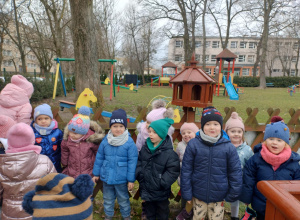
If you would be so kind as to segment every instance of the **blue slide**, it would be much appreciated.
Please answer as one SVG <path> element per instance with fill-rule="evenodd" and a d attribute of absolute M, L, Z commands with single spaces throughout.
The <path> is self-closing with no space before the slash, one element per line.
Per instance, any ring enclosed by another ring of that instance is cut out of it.
<path fill-rule="evenodd" d="M 223 76 L 223 82 L 227 91 L 228 94 L 230 98 L 230 100 L 239 100 L 239 96 L 234 87 L 232 83 L 231 82 L 231 78 L 230 76 L 228 82 L 226 82 L 226 78 L 227 77 Z"/>

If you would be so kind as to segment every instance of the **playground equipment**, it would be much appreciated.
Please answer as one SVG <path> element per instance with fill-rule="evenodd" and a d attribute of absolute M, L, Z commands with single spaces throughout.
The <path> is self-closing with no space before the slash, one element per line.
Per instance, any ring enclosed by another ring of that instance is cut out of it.
<path fill-rule="evenodd" d="M 105 83 L 106 85 L 109 84 L 110 80 L 108 77 L 105 79 L 104 85 Z"/>
<path fill-rule="evenodd" d="M 91 109 L 91 113 L 93 113 L 92 109 L 90 106 L 90 101 L 95 103 L 96 101 L 97 103 L 97 99 L 93 92 L 89 88 L 85 88 L 84 90 L 79 96 L 76 102 L 76 103 L 66 101 L 62 100 L 59 100 L 60 106 L 60 110 L 62 111 L 65 109 L 63 108 L 68 108 L 75 107 L 76 110 L 80 108 L 82 106 L 86 106 L 90 108 Z"/>
<path fill-rule="evenodd" d="M 120 88 L 129 90 L 137 92 L 139 90 L 135 89 L 134 90 L 134 86 L 132 82 L 131 84 L 128 85 L 128 87 L 125 85 L 126 86 L 114 85 L 114 87 L 118 87 L 118 93 L 120 89 Z M 101 82 L 101 84 L 111 85 L 110 80 L 109 78 L 106 78 L 104 82 Z"/>
<path fill-rule="evenodd" d="M 225 76 L 223 76 L 223 81 L 226 89 L 230 98 L 230 100 L 239 100 L 239 96 L 232 83 L 231 82 L 231 76 L 229 76 L 229 80 L 227 81 Z"/>
<path fill-rule="evenodd" d="M 58 78 L 58 73 L 59 71 L 60 75 L 62 83 L 65 96 L 66 96 L 66 91 L 64 83 L 64 81 L 61 68 L 60 61 L 75 61 L 75 59 L 73 58 L 57 58 L 53 60 L 57 62 L 57 63 L 56 77 L 55 78 L 53 94 L 53 99 L 55 99 L 56 93 L 57 84 Z M 117 62 L 117 60 L 109 59 L 98 59 L 99 62 L 110 62 L 112 64 L 111 69 L 111 78 L 114 79 L 113 70 L 114 61 L 115 62 Z M 111 84 L 110 93 L 110 100 L 112 100 L 112 93 L 114 90 L 114 98 L 115 96 L 115 89 Z M 113 83 L 114 85 L 114 82 Z"/>

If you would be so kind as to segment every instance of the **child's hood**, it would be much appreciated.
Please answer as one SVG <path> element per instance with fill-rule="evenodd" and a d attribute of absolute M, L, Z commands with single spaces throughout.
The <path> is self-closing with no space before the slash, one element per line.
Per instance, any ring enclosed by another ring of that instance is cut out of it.
<path fill-rule="evenodd" d="M 6 108 L 8 108 L 23 105 L 27 103 L 29 103 L 29 99 L 24 90 L 17 86 L 11 83 L 10 83 L 6 85 L 1 92 L 0 97 L 0 105 Z"/>
<path fill-rule="evenodd" d="M 94 131 L 92 132 L 88 132 L 88 137 L 86 139 L 87 142 L 90 142 L 96 144 L 100 144 L 100 143 L 105 136 L 105 132 L 99 124 L 95 121 L 90 120 L 90 130 Z M 68 125 L 66 125 L 66 127 L 64 129 L 64 133 L 63 140 L 67 140 L 69 135 Z"/>

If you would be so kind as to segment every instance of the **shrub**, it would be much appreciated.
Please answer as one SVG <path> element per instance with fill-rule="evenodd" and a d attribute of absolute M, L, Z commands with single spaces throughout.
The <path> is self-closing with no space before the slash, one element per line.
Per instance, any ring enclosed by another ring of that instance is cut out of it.
<path fill-rule="evenodd" d="M 280 87 L 282 88 L 290 86 L 295 84 L 299 84 L 300 77 L 266 77 L 266 83 L 273 83 L 274 85 L 274 87 Z M 240 87 L 258 87 L 260 82 L 259 83 L 260 78 L 258 77 L 243 77 L 235 76 L 233 82 L 239 86 Z"/>

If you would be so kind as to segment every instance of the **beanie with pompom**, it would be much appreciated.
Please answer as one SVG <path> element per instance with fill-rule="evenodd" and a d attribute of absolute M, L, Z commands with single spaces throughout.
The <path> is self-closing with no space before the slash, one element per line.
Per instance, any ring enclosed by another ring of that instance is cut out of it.
<path fill-rule="evenodd" d="M 31 215 L 32 215 L 34 220 L 51 219 L 71 219 L 75 220 L 92 219 L 93 206 L 90 197 L 93 192 L 94 184 L 91 178 L 88 174 L 81 174 L 75 179 L 64 174 L 55 173 L 51 173 L 39 179 L 34 190 L 27 193 L 23 198 L 22 206 L 25 211 Z"/>
<path fill-rule="evenodd" d="M 78 110 L 78 114 L 74 115 L 73 117 L 68 124 L 68 130 L 75 133 L 84 135 L 87 134 L 88 131 L 90 127 L 90 117 L 89 119 L 90 112 L 90 108 L 86 107 L 88 106 L 83 106 Z"/>
<path fill-rule="evenodd" d="M 240 128 L 244 131 L 245 131 L 245 127 L 243 123 L 241 116 L 240 118 L 237 112 L 232 112 L 231 116 L 230 117 L 226 123 L 225 126 L 225 132 L 228 132 L 226 131 L 232 128 Z"/>
<path fill-rule="evenodd" d="M 152 111 L 149 112 L 146 117 L 146 120 L 151 123 L 151 122 L 165 118 L 170 118 L 171 120 L 174 116 L 174 112 L 172 108 L 166 108 L 166 104 L 164 100 L 160 99 L 153 101 L 152 106 Z"/>

